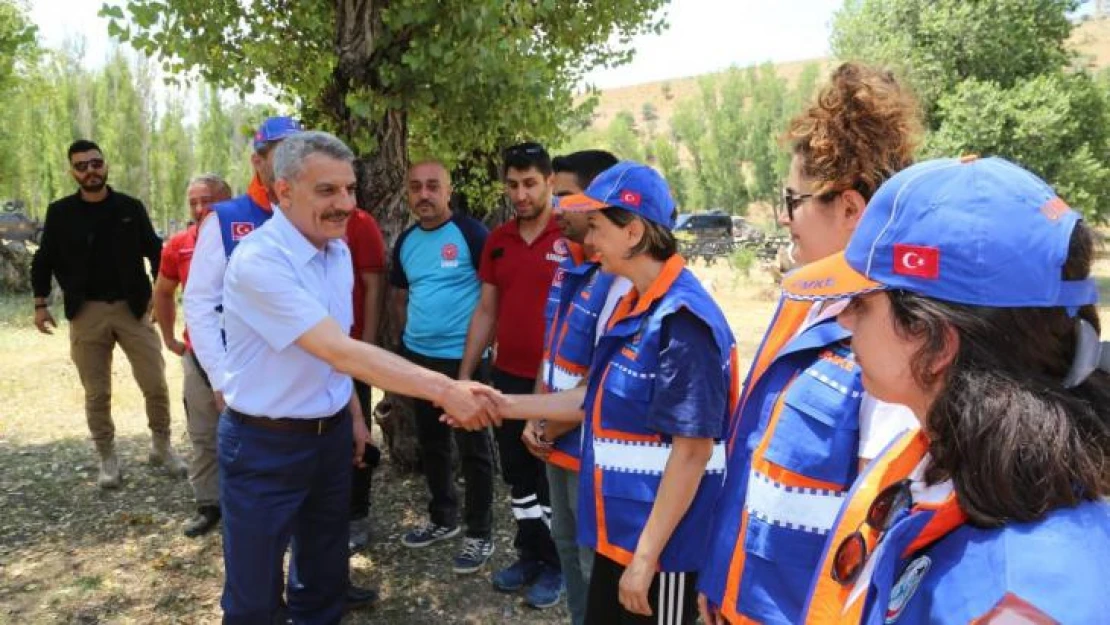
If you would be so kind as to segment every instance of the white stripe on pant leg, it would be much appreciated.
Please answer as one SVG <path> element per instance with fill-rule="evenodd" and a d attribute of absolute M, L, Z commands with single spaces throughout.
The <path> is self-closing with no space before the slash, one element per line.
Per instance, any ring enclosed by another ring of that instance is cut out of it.
<path fill-rule="evenodd" d="M 514 505 L 512 508 L 512 512 L 514 519 L 519 520 L 538 519 L 542 520 L 546 523 L 549 523 L 549 519 L 544 513 L 542 507 L 537 504 L 527 507 L 523 507 Z"/>
<path fill-rule="evenodd" d="M 680 577 L 681 573 L 672 573 L 672 580 L 671 584 L 668 611 L 670 615 L 670 621 L 671 625 L 675 625 L 679 622 L 675 611 L 677 594 Z"/>
<path fill-rule="evenodd" d="M 515 498 L 511 498 L 511 503 L 515 506 L 519 506 L 532 503 L 537 500 L 538 500 L 537 495 L 533 493 L 534 494 L 529 494 L 519 499 Z"/>
<path fill-rule="evenodd" d="M 679 578 L 677 598 L 676 617 L 676 623 L 683 623 L 685 588 L 687 573 L 680 573 Z"/>
<path fill-rule="evenodd" d="M 664 616 L 664 609 L 665 603 L 664 601 L 667 573 L 659 573 L 658 578 L 659 583 L 658 588 L 657 609 L 656 607 L 657 619 L 657 623 L 660 625 L 667 625 Z"/>

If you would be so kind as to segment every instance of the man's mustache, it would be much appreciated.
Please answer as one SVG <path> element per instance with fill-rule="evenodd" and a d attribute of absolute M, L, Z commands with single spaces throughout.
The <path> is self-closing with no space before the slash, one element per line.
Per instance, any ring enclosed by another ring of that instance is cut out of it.
<path fill-rule="evenodd" d="M 416 206 L 416 208 L 427 207 L 432 209 L 436 208 L 435 204 L 429 201 L 425 200 L 421 200 Z"/>
<path fill-rule="evenodd" d="M 349 218 L 353 211 L 345 210 L 338 210 L 336 211 L 331 211 L 323 213 L 320 218 L 323 220 L 333 220 L 344 219 Z"/>

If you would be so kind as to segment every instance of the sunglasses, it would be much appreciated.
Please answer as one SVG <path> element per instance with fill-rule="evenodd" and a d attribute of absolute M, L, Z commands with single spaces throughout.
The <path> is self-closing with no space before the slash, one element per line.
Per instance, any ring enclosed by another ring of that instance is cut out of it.
<path fill-rule="evenodd" d="M 505 155 L 508 157 L 522 154 L 535 155 L 545 153 L 544 147 L 538 144 L 532 143 L 526 143 L 510 147 L 505 150 Z"/>
<path fill-rule="evenodd" d="M 887 487 L 876 496 L 868 510 L 864 523 L 877 532 L 876 543 L 889 528 L 900 514 L 911 507 L 912 501 L 909 479 L 903 479 Z M 859 577 L 868 559 L 874 552 L 869 550 L 866 538 L 858 527 L 854 532 L 846 537 L 836 549 L 830 576 L 841 585 L 853 584 Z"/>
<path fill-rule="evenodd" d="M 72 163 L 72 166 L 75 171 L 82 173 L 89 169 L 98 170 L 102 169 L 105 163 L 104 159 L 95 158 L 84 161 L 80 161 Z"/>
<path fill-rule="evenodd" d="M 811 193 L 801 194 L 797 194 L 791 189 L 785 187 L 781 189 L 780 203 L 776 207 L 776 217 L 781 219 L 781 213 L 785 213 L 789 221 L 793 221 L 795 210 L 806 200 L 815 196 Z"/>

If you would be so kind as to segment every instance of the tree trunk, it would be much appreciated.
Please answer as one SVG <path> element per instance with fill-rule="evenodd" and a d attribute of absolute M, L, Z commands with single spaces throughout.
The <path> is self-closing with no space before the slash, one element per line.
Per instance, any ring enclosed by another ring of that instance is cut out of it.
<path fill-rule="evenodd" d="M 407 148 L 407 116 L 404 110 L 390 109 L 376 119 L 367 119 L 356 114 L 347 104 L 347 97 L 366 88 L 378 89 L 377 60 L 384 56 L 397 54 L 408 45 L 404 37 L 396 39 L 390 50 L 375 49 L 383 28 L 381 13 L 389 0 L 336 0 L 336 48 L 338 59 L 331 84 L 321 98 L 320 110 L 335 126 L 339 135 L 350 144 L 357 145 L 372 136 L 374 140 L 372 151 L 360 155 L 357 164 L 359 206 L 371 213 L 381 228 L 388 250 L 392 247 L 410 217 L 405 200 L 405 177 L 408 165 Z M 419 469 L 419 449 L 410 401 L 405 397 L 386 392 L 385 398 L 374 409 L 374 416 L 382 430 L 390 459 L 399 470 L 410 471 Z M 387 284 L 379 334 L 383 347 L 397 351 L 395 322 L 390 313 L 390 292 Z"/>

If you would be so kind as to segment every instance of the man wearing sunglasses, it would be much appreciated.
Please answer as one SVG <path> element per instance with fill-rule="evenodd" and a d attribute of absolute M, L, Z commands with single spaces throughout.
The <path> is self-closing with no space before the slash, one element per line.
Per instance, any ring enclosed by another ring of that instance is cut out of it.
<path fill-rule="evenodd" d="M 51 204 L 47 210 L 41 247 L 36 251 L 31 266 L 35 325 L 43 334 L 52 334 L 57 325 L 47 304 L 52 278 L 56 278 L 64 294 L 64 313 L 69 322 L 71 355 L 84 388 L 87 423 L 100 458 L 98 484 L 102 489 L 120 486 L 120 468 L 114 445 L 115 429 L 111 414 L 111 359 L 117 342 L 126 355 L 145 400 L 149 428 L 153 434 L 149 462 L 164 467 L 171 475 L 184 477 L 188 468 L 171 448 L 169 397 L 161 346 L 149 314 L 152 292 L 151 279 L 158 275 L 162 245 L 141 202 L 107 186 L 108 166 L 98 145 L 87 140 L 77 140 L 68 148 L 69 170 L 80 190 Z M 150 262 L 150 278 L 146 273 L 144 258 Z"/>

